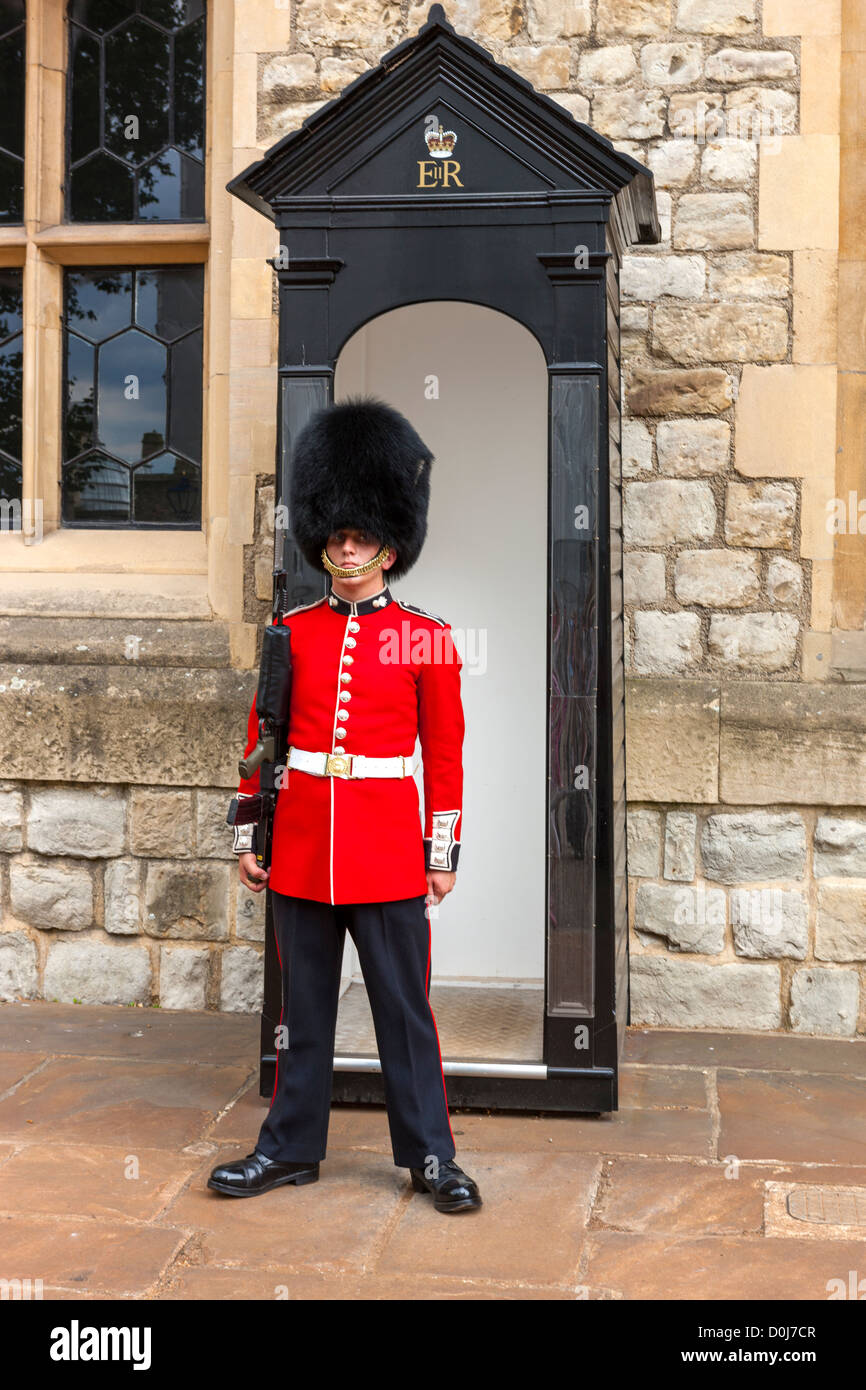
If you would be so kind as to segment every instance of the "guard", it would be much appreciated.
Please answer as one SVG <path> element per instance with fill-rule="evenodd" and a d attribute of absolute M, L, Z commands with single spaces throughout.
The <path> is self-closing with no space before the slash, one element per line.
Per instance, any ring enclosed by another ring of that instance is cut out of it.
<path fill-rule="evenodd" d="M 272 1102 L 251 1155 L 213 1168 L 207 1187 L 236 1196 L 256 1195 L 281 1184 L 316 1182 L 327 1143 L 340 974 L 346 928 L 356 945 L 372 1013 L 383 1077 L 394 1164 L 409 1168 L 414 1190 L 433 1193 L 435 1210 L 449 1213 L 477 1209 L 482 1200 L 476 1183 L 456 1164 L 438 1036 L 430 1003 L 431 929 L 425 901 L 439 902 L 454 886 L 461 842 L 464 720 L 460 689 L 461 661 L 444 619 L 394 597 L 385 578 L 400 579 L 416 562 L 426 537 L 432 455 L 405 416 L 373 396 L 355 396 L 314 413 L 298 436 L 291 463 L 289 510 L 293 536 L 309 564 L 332 575 L 330 594 L 283 615 L 291 630 L 292 675 L 287 768 L 276 800 L 271 870 L 261 869 L 251 851 L 253 826 L 234 826 L 241 883 L 257 893 L 269 883 L 282 982 L 282 1008 Z M 413 754 L 419 736 L 423 766 L 424 819 L 422 828 Z M 237 788 L 239 798 L 259 792 L 259 770 Z M 255 698 L 248 720 L 248 755 L 258 737 Z"/>

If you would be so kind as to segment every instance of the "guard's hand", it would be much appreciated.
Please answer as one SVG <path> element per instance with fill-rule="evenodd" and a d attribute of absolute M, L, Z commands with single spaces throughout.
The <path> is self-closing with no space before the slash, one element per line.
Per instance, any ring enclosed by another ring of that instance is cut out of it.
<path fill-rule="evenodd" d="M 261 892 L 266 886 L 270 873 L 270 869 L 265 869 L 257 863 L 255 854 L 250 852 L 238 856 L 239 877 L 242 884 L 253 892 Z"/>
<path fill-rule="evenodd" d="M 456 871 L 428 870 L 426 875 L 428 887 L 428 895 L 433 898 L 434 905 L 438 905 L 442 898 L 454 888 L 456 880 Z"/>

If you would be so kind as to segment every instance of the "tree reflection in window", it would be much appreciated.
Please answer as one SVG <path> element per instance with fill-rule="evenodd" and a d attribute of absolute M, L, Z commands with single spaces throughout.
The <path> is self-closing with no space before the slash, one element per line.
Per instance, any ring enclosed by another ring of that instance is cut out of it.
<path fill-rule="evenodd" d="M 22 333 L 22 271 L 18 269 L 0 269 L 0 498 L 20 501 L 22 494 Z"/>
<path fill-rule="evenodd" d="M 200 221 L 204 216 L 204 0 L 70 0 L 69 9 L 68 117 L 67 122 L 67 221 Z"/>
<path fill-rule="evenodd" d="M 23 223 L 23 177 L 25 86 L 25 0 L 0 0 L 0 101 L 0 223 Z"/>
<path fill-rule="evenodd" d="M 198 528 L 201 518 L 202 320 L 203 267 L 197 264 L 162 267 L 109 268 L 65 271 L 65 388 L 63 442 L 62 518 L 65 525 Z"/>

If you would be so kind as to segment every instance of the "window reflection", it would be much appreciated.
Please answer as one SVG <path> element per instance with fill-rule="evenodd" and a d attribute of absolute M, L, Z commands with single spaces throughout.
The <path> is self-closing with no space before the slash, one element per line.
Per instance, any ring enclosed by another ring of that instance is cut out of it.
<path fill-rule="evenodd" d="M 69 10 L 67 218 L 73 221 L 203 220 L 204 216 L 204 6 L 201 0 L 72 0 Z"/>
<path fill-rule="evenodd" d="M 19 224 L 23 222 L 23 167 L 24 145 L 25 79 L 25 0 L 0 0 L 0 125 L 0 224 Z"/>
<path fill-rule="evenodd" d="M 63 520 L 66 525 L 199 526 L 201 517 L 202 326 L 203 267 L 188 266 L 67 270 L 66 274 Z"/>
<path fill-rule="evenodd" d="M 22 499 L 22 437 L 21 426 L 22 404 L 22 273 L 21 269 L 0 269 L 0 498 L 9 500 Z"/>

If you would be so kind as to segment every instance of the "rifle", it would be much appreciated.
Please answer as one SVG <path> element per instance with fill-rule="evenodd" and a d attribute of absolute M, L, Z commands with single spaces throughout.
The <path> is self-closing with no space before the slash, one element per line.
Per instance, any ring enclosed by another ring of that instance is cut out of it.
<path fill-rule="evenodd" d="M 232 797 L 226 819 L 228 825 L 256 823 L 255 852 L 257 863 L 266 869 L 270 867 L 274 816 L 278 789 L 278 774 L 285 768 L 287 752 L 286 748 L 292 678 L 291 630 L 279 621 L 281 611 L 277 607 L 276 620 L 264 629 L 256 705 L 258 724 L 258 740 L 250 755 L 239 759 L 238 768 L 241 778 L 248 779 L 260 768 L 259 793 L 250 797 Z"/>

